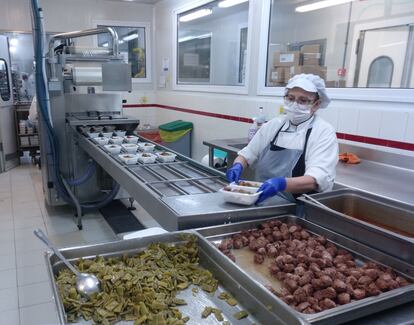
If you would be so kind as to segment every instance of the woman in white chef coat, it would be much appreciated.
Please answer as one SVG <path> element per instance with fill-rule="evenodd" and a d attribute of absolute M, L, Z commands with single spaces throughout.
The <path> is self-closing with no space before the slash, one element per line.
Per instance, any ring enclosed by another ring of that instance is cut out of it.
<path fill-rule="evenodd" d="M 332 126 L 315 114 L 319 108 L 326 108 L 331 100 L 327 97 L 324 80 L 313 74 L 300 74 L 291 78 L 286 86 L 284 96 L 286 116 L 274 118 L 262 126 L 247 146 L 238 152 L 238 156 L 235 160 L 233 166 L 227 170 L 227 178 L 229 182 L 238 182 L 245 167 L 250 165 L 255 171 L 257 181 L 264 182 L 259 191 L 263 191 L 258 200 L 259 203 L 279 193 L 291 200 L 297 197 L 300 193 L 323 192 L 331 190 L 333 186 L 336 173 L 335 168 L 338 161 L 338 145 L 335 131 Z"/>

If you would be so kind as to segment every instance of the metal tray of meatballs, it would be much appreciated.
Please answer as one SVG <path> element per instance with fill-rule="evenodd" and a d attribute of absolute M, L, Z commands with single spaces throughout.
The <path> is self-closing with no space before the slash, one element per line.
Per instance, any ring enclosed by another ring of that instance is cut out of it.
<path fill-rule="evenodd" d="M 304 203 L 305 209 L 305 218 L 310 221 L 339 233 L 401 259 L 409 263 L 414 264 L 414 214 L 413 207 L 407 204 L 368 193 L 352 189 L 340 189 L 329 192 L 313 194 L 312 197 L 335 211 L 329 211 L 302 197 L 297 198 Z"/>
<path fill-rule="evenodd" d="M 81 271 L 95 274 L 101 282 L 101 292 L 86 299 L 76 292 L 75 277 L 53 253 L 48 252 L 45 257 L 61 324 L 73 323 L 84 324 L 170 324 L 178 325 L 191 324 L 287 324 L 300 325 L 309 323 L 277 301 L 270 301 L 258 285 L 232 263 L 206 240 L 194 231 L 169 233 L 127 240 L 70 248 L 60 249 L 61 253 L 73 263 Z"/>
<path fill-rule="evenodd" d="M 269 298 L 288 304 L 302 318 L 312 323 L 325 324 L 342 323 L 390 308 L 414 300 L 414 266 L 301 218 L 291 215 L 276 217 L 197 229 L 200 234 L 207 239 L 242 270 L 258 283 L 263 290 L 271 293 Z"/>

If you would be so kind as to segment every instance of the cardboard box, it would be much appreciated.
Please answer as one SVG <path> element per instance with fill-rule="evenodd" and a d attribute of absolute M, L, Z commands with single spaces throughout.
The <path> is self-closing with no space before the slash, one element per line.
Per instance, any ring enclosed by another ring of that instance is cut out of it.
<path fill-rule="evenodd" d="M 276 51 L 278 52 L 274 52 L 273 62 L 273 66 L 276 67 L 291 66 L 300 64 L 300 52 L 298 51 L 282 52 Z"/>
<path fill-rule="evenodd" d="M 302 55 L 302 59 L 303 65 L 320 65 L 320 60 L 321 54 L 319 53 L 303 53 Z"/>
<path fill-rule="evenodd" d="M 325 83 L 326 87 L 333 88 L 345 88 L 346 86 L 346 81 L 344 80 L 334 80 L 332 81 L 326 81 Z"/>
<path fill-rule="evenodd" d="M 320 45 L 318 44 L 312 44 L 310 45 L 305 45 L 301 46 L 301 53 L 320 53 Z"/>
<path fill-rule="evenodd" d="M 325 67 L 314 65 L 304 65 L 302 66 L 298 65 L 294 65 L 296 66 L 287 67 L 284 72 L 285 82 L 287 83 L 289 79 L 295 75 L 304 73 L 305 74 L 314 74 L 319 76 L 323 79 L 325 80 L 326 78 L 327 68 Z"/>
<path fill-rule="evenodd" d="M 276 67 L 270 71 L 270 76 L 269 78 L 270 82 L 275 83 L 279 83 L 284 82 L 284 73 L 285 68 L 283 67 Z"/>

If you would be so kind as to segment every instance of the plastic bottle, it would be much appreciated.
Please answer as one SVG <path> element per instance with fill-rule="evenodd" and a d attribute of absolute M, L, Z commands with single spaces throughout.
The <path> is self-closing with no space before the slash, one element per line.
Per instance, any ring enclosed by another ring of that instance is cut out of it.
<path fill-rule="evenodd" d="M 259 114 L 256 120 L 257 127 L 258 129 L 264 124 L 267 122 L 266 117 L 263 110 L 263 107 L 259 107 Z"/>
<path fill-rule="evenodd" d="M 254 118 L 253 117 L 253 122 L 249 128 L 248 133 L 248 141 L 250 142 L 252 138 L 253 138 L 256 133 L 258 129 L 257 121 L 256 120 L 258 119 Z"/>

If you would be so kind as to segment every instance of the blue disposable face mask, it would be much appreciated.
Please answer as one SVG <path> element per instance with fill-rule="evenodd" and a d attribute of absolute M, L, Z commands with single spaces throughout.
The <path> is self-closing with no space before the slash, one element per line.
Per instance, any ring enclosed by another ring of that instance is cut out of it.
<path fill-rule="evenodd" d="M 312 104 L 299 104 L 296 102 L 292 102 L 286 103 L 285 101 L 285 105 L 284 108 L 287 114 L 288 119 L 294 124 L 297 125 L 309 119 L 313 114 L 311 111 Z"/>

